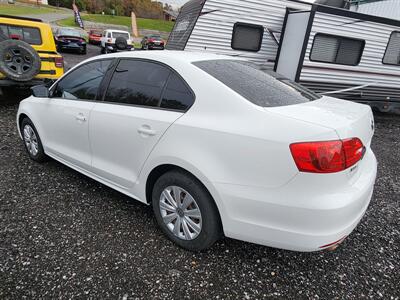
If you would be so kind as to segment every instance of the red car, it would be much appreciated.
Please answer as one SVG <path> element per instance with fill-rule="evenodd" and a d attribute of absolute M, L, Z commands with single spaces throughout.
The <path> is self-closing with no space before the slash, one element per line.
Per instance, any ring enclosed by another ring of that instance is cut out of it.
<path fill-rule="evenodd" d="M 98 30 L 90 30 L 89 35 L 89 43 L 95 45 L 100 44 L 102 35 L 102 32 Z"/>

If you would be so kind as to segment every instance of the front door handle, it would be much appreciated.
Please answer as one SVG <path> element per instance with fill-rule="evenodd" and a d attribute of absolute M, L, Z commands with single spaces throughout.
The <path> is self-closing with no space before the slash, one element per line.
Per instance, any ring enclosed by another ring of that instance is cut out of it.
<path fill-rule="evenodd" d="M 81 113 L 77 114 L 79 115 L 75 115 L 77 116 L 75 117 L 77 121 L 84 122 L 86 121 L 86 117 Z"/>
<path fill-rule="evenodd" d="M 138 133 L 142 135 L 143 136 L 154 136 L 158 133 L 156 131 L 151 129 L 151 127 L 147 125 L 144 125 L 138 129 Z"/>

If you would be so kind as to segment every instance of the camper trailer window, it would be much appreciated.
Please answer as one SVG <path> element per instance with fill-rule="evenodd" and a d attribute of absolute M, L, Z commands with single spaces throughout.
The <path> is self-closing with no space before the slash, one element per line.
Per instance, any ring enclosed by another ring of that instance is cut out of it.
<path fill-rule="evenodd" d="M 312 61 L 354 66 L 358 65 L 361 59 L 365 44 L 364 40 L 355 39 L 344 37 L 318 33 L 315 36 L 310 56 L 310 60 Z"/>
<path fill-rule="evenodd" d="M 298 84 L 271 71 L 265 69 L 255 64 L 249 62 L 238 60 L 212 60 L 208 61 L 203 61 L 192 63 L 196 66 L 206 72 L 249 101 L 262 107 L 273 107 L 297 104 L 311 101 L 321 98 L 317 94 Z"/>
<path fill-rule="evenodd" d="M 386 51 L 384 56 L 383 63 L 384 64 L 396 65 L 400 65 L 400 32 L 396 31 L 392 33 L 388 43 Z"/>
<path fill-rule="evenodd" d="M 232 49 L 246 51 L 258 52 L 261 48 L 264 31 L 264 27 L 259 25 L 250 24 L 244 23 L 237 23 L 234 25 L 231 44 Z"/>

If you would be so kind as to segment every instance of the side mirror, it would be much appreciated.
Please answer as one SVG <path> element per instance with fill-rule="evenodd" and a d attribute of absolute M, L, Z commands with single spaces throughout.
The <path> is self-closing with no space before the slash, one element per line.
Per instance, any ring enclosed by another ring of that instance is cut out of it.
<path fill-rule="evenodd" d="M 33 96 L 35 97 L 42 98 L 49 98 L 49 94 L 50 95 L 48 87 L 47 87 L 44 85 L 39 85 L 31 88 Z"/>

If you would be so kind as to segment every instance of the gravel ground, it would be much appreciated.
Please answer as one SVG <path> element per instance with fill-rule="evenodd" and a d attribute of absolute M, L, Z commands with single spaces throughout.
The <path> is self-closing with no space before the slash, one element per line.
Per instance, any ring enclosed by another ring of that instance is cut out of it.
<path fill-rule="evenodd" d="M 54 161 L 38 164 L 30 161 L 17 134 L 15 125 L 16 105 L 1 105 L 0 110 L 0 237 L 0 299 L 49 298 L 176 299 L 190 298 L 197 299 L 255 299 L 268 298 L 301 299 L 363 299 L 368 298 L 399 299 L 400 295 L 400 228 L 399 224 L 400 206 L 400 116 L 376 115 L 377 128 L 373 148 L 379 160 L 379 174 L 372 202 L 360 225 L 336 252 L 298 253 L 265 247 L 228 239 L 223 240 L 207 252 L 194 254 L 176 247 L 162 235 L 156 224 L 150 208 L 104 186 Z"/>

